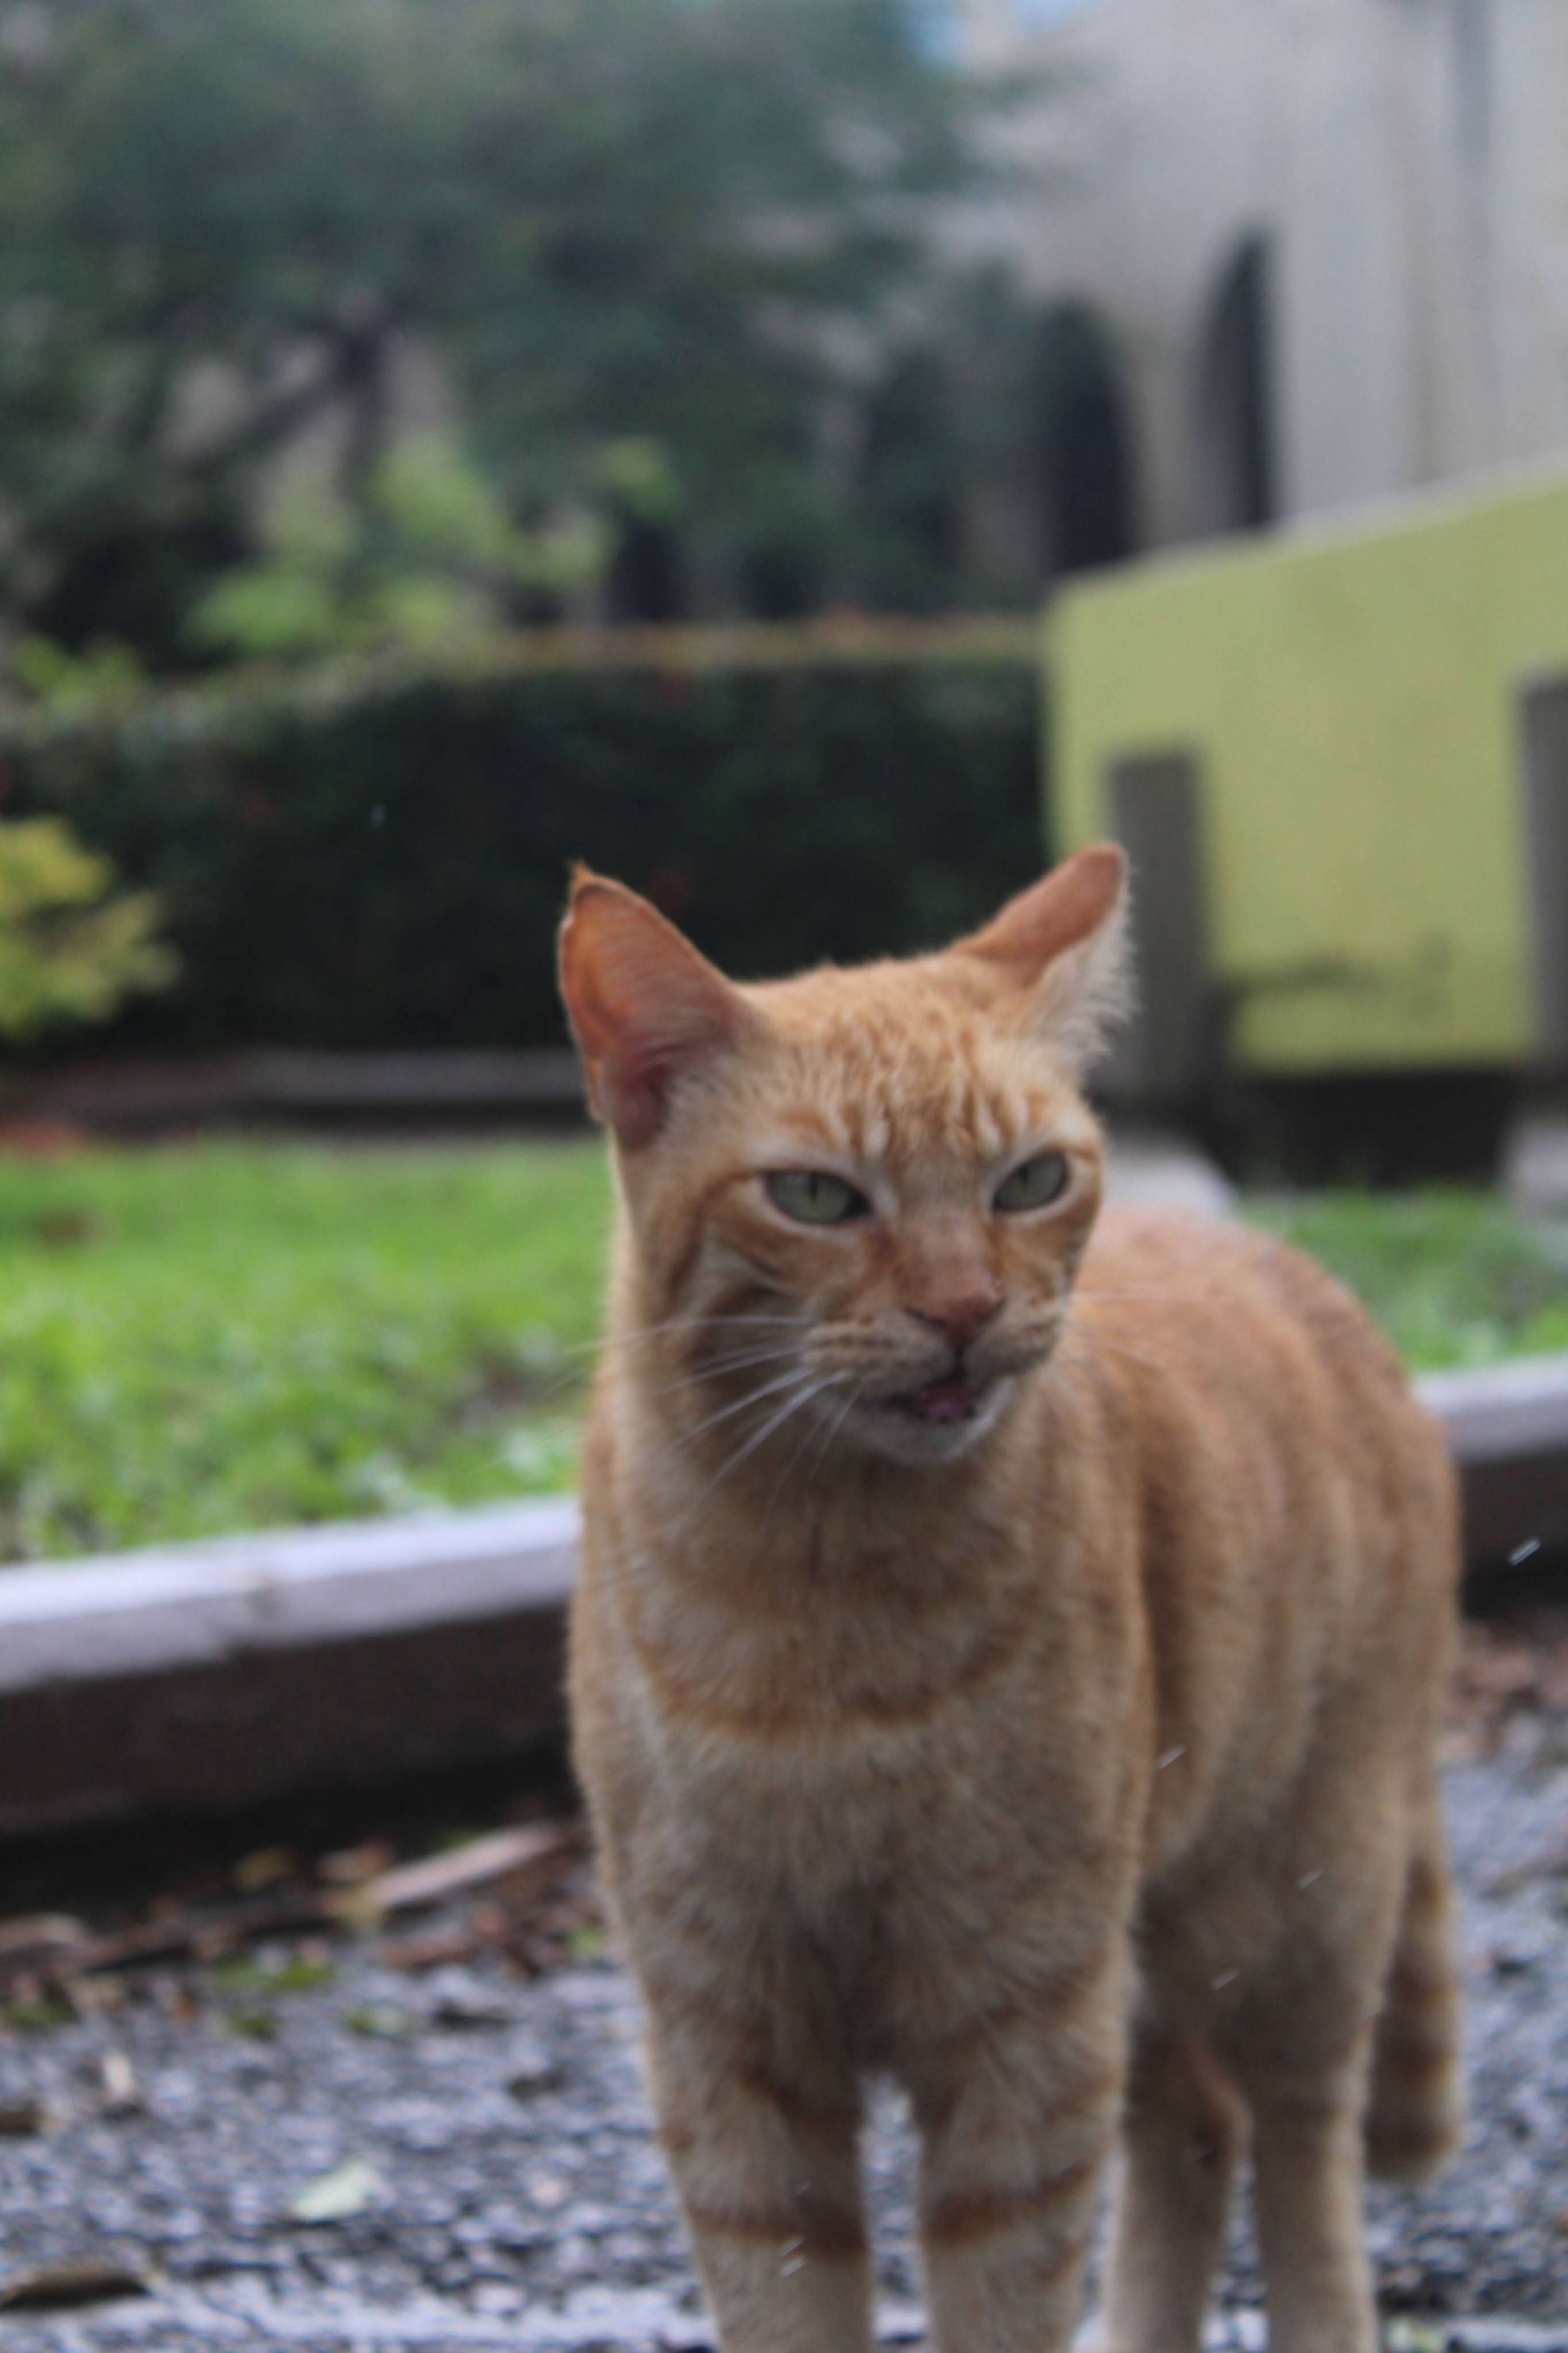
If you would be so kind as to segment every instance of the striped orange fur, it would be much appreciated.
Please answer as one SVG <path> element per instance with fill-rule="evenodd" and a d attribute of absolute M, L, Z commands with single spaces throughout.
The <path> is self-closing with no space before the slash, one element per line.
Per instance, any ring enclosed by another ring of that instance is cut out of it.
<path fill-rule="evenodd" d="M 633 892 L 581 872 L 562 940 L 563 988 L 596 1109 L 610 1127 L 620 1205 L 605 1349 L 584 1451 L 584 1559 L 572 1639 L 575 1743 L 614 1911 L 646 2000 L 649 2089 L 726 2353 L 867 2353 L 872 2338 L 858 2155 L 861 2086 L 880 2073 L 907 2086 L 921 2135 L 926 2284 L 936 2353 L 1048 2353 L 1072 2338 L 1096 2198 L 1112 2142 L 1123 2147 L 1100 2329 L 1113 2353 L 1195 2353 L 1236 2169 L 1250 2152 L 1276 2353 L 1373 2353 L 1376 2327 L 1359 2210 L 1365 2162 L 1411 2173 L 1440 2161 L 1458 2129 L 1455 1978 L 1432 1746 L 1457 1575 L 1453 1486 L 1441 1439 L 1357 1306 L 1305 1259 L 1255 1234 L 1171 1217 L 1100 1214 L 1103 1145 L 1079 1082 L 1121 999 L 1121 859 L 1085 850 L 943 954 L 736 986 Z"/>

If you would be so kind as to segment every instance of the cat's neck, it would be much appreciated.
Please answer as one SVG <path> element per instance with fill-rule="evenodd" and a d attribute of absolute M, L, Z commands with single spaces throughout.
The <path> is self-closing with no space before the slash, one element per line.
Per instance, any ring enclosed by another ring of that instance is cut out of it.
<path fill-rule="evenodd" d="M 882 1599 L 907 1606 L 961 1591 L 981 1600 L 992 1574 L 1007 1582 L 1008 1562 L 1022 1546 L 1031 1551 L 1041 1512 L 1065 1511 L 1071 1471 L 1072 1377 L 1050 1365 L 1025 1377 L 998 1424 L 970 1454 L 948 1463 L 912 1467 L 833 1444 L 828 1424 L 780 1433 L 736 1458 L 746 1439 L 713 1430 L 713 1443 L 684 1442 L 668 1389 L 623 1358 L 615 1387 L 622 1496 L 637 1519 L 637 1554 L 651 1565 L 665 1562 L 689 1593 L 700 1586 L 718 1596 L 731 1589 L 751 1609 L 763 1590 L 774 1588 L 790 1609 L 812 1606 L 825 1595 Z"/>

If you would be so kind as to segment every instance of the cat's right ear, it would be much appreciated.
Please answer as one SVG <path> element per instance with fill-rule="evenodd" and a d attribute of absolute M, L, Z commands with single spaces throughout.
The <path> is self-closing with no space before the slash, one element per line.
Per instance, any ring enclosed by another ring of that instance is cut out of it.
<path fill-rule="evenodd" d="M 1122 849 L 1110 841 L 1082 849 L 1013 900 L 981 931 L 956 944 L 955 951 L 1005 972 L 1026 994 L 1031 1019 L 1080 1071 L 1101 1053 L 1110 1035 L 1133 1008 L 1128 934 L 1127 860 Z"/>
<path fill-rule="evenodd" d="M 629 1149 L 649 1144 L 663 1128 L 677 1082 L 754 1025 L 756 1018 L 739 992 L 648 902 L 628 889 L 580 866 L 574 871 L 569 908 L 559 935 L 559 985 L 585 1073 L 591 1107 Z"/>

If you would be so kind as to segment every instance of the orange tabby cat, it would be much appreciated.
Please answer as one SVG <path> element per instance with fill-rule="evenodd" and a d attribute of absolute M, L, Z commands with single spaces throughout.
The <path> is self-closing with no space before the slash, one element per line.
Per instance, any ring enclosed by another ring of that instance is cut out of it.
<path fill-rule="evenodd" d="M 1118 997 L 1121 854 L 1086 849 L 945 954 L 737 987 L 631 892 L 583 872 L 563 934 L 563 987 L 596 1109 L 612 1128 L 621 1202 L 607 1349 L 586 1444 L 584 1563 L 573 1637 L 576 1743 L 616 1915 L 645 1999 L 653 2101 L 726 2353 L 863 2353 L 872 2339 L 858 2149 L 862 2080 L 883 2072 L 907 2087 L 921 2139 L 921 2221 L 932 2343 L 942 2353 L 1044 2353 L 1070 2341 L 1100 2172 L 1119 2129 L 1124 2146 L 1101 2327 L 1115 2353 L 1194 2353 L 1237 2164 L 1250 2144 L 1275 2353 L 1371 2353 L 1376 2325 L 1360 2211 L 1363 2166 L 1415 2176 L 1446 2157 L 1458 2119 L 1448 1887 L 1432 1757 L 1456 1572 L 1453 1494 L 1443 1443 L 1367 1320 L 1333 1282 L 1282 1245 L 1220 1224 L 1097 1213 L 1103 1147 L 1076 1079 Z"/>

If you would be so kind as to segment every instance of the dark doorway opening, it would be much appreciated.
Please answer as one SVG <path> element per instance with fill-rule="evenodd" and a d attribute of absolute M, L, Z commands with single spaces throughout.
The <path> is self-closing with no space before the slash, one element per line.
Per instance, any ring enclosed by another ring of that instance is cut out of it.
<path fill-rule="evenodd" d="M 1279 518 L 1279 501 L 1275 440 L 1271 262 L 1268 239 L 1255 235 L 1243 244 L 1226 268 L 1209 306 L 1200 347 L 1197 391 L 1197 450 L 1203 529 L 1215 533 L 1266 527 Z"/>
<path fill-rule="evenodd" d="M 939 610 L 961 599 L 963 538 L 959 497 L 963 462 L 954 427 L 952 389 L 938 359 L 916 353 L 902 359 L 867 404 L 859 484 L 865 553 L 866 601 L 875 609 L 917 612 Z"/>
<path fill-rule="evenodd" d="M 1568 673 L 1535 681 L 1522 689 L 1519 704 L 1525 800 L 1528 901 L 1530 911 L 1536 1056 L 1556 1074 L 1568 1074 Z"/>
<path fill-rule="evenodd" d="M 1036 409 L 1042 425 L 1039 450 L 1042 545 L 1046 577 L 1070 575 L 1123 561 L 1136 551 L 1135 497 L 1131 430 L 1111 338 L 1095 313 L 1086 305 L 1071 303 L 1050 313 L 1043 323 L 1038 348 L 1038 389 Z"/>

